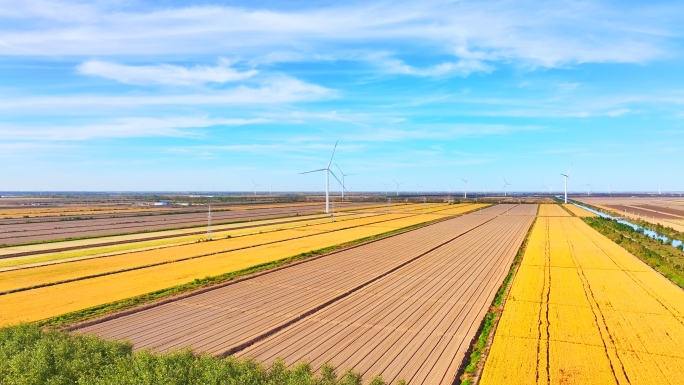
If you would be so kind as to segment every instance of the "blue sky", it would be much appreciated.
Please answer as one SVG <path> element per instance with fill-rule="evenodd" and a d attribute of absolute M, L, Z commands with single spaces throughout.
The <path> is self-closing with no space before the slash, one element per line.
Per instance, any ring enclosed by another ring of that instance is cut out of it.
<path fill-rule="evenodd" d="M 347 183 L 352 190 L 384 190 L 381 182 L 402 181 L 404 190 L 415 190 L 416 183 L 426 190 L 462 189 L 461 177 L 470 181 L 469 189 L 501 190 L 504 176 L 515 190 L 537 190 L 543 184 L 559 192 L 563 186 L 560 174 L 573 164 L 570 190 L 585 191 L 588 183 L 596 190 L 656 190 L 659 183 L 665 191 L 684 191 L 684 150 L 684 6 L 681 2 L 513 1 L 398 2 L 204 1 L 197 2 L 0 0 L 0 190 L 251 190 L 253 179 L 263 190 L 294 191 L 323 189 L 323 174 L 297 175 L 302 171 L 324 167 L 336 140 L 340 141 L 334 161 L 350 176 Z"/>

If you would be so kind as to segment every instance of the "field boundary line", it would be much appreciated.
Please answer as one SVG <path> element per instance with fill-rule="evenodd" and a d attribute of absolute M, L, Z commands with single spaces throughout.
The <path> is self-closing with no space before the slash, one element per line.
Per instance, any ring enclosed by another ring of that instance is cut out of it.
<path fill-rule="evenodd" d="M 187 236 L 206 234 L 206 230 L 173 235 L 158 236 L 136 239 L 107 242 L 89 245 L 74 246 L 36 251 L 31 251 L 19 252 L 11 254 L 0 255 L 0 259 L 6 259 L 24 256 L 47 254 L 51 253 L 98 247 L 113 246 L 123 244 L 149 241 L 163 239 Z M 266 224 L 267 225 L 273 225 L 300 222 L 317 219 L 324 219 L 327 217 L 315 218 L 307 218 L 304 216 L 300 216 L 299 219 L 295 219 Z M 219 230 L 212 229 L 212 233 L 219 233 L 225 231 L 237 230 L 264 226 L 264 224 L 254 224 L 227 229 Z M 12 245 L 7 247 L 19 247 L 28 245 Z M 282 218 L 273 218 L 274 220 L 292 218 L 290 217 L 284 217 Z M 220 223 L 213 226 L 219 226 L 232 223 Z M 253 220 L 248 222 L 235 222 L 238 223 L 254 223 Z M 123 234 L 117 236 L 134 235 L 132 234 Z M 311 214 L 312 217 L 321 214 Z M 161 231 L 175 231 L 173 230 L 158 230 Z M 345 213 L 345 216 L 354 215 Z M 183 229 L 174 229 L 178 231 Z M 58 242 L 49 242 L 53 244 Z M 206 227 L 206 225 L 201 226 Z"/>
<path fill-rule="evenodd" d="M 162 292 L 162 299 L 154 299 L 150 302 L 145 304 L 144 296 L 156 293 L 157 292 L 148 293 L 135 297 L 93 307 L 39 321 L 36 323 L 48 325 L 58 322 L 60 318 L 71 314 L 75 314 L 121 303 L 138 298 L 142 299 L 142 303 L 119 309 L 113 309 L 111 314 L 98 315 L 94 318 L 81 321 L 73 321 L 68 323 L 64 330 L 70 331 L 118 318 L 186 298 L 255 278 L 304 263 L 376 242 L 441 222 L 456 218 L 486 208 L 482 207 L 472 211 L 417 224 L 334 246 L 304 253 L 248 268 L 241 271 L 231 272 L 213 277 L 220 281 L 212 282 L 203 286 L 187 288 L 188 292 L 170 293 L 165 299 Z M 192 282 L 160 290 L 165 291 L 177 289 L 185 290 L 181 287 L 193 283 Z M 264 269 L 253 273 L 251 269 L 260 269 Z M 320 255 L 311 255 L 320 252 Z M 228 275 L 225 279 L 220 277 Z"/>
<path fill-rule="evenodd" d="M 220 254 L 233 252 L 262 246 L 274 244 L 311 237 L 319 235 L 328 234 L 340 231 L 391 221 L 397 219 L 402 219 L 412 217 L 421 214 L 409 215 L 402 218 L 394 218 L 376 222 L 337 229 L 314 234 L 310 234 L 286 239 L 229 249 L 214 252 L 205 254 L 181 258 L 173 260 L 160 262 L 128 268 L 110 271 L 102 273 L 79 277 L 66 280 L 58 281 L 32 286 L 0 291 L 0 296 L 46 287 L 69 283 L 73 282 L 132 271 L 158 266 L 211 256 Z M 68 263 L 81 262 L 79 260 L 63 263 Z M 124 253 L 112 256 L 124 255 L 129 253 Z M 100 258 L 113 257 L 111 256 L 104 256 Z M 44 266 L 36 266 L 35 269 Z"/>
<path fill-rule="evenodd" d="M 529 238 L 539 218 L 535 216 L 530 225 L 522 241 L 517 254 L 513 261 L 508 274 L 499 288 L 495 297 L 490 306 L 490 310 L 485 314 L 477 331 L 470 344 L 470 348 L 466 351 L 463 361 L 460 366 L 453 381 L 452 385 L 474 385 L 478 384 L 483 372 L 485 364 L 495 336 L 497 327 L 507 299 L 522 261 L 529 242 Z M 480 348 L 476 347 L 484 340 L 484 345 Z M 485 330 L 488 324 L 489 330 Z"/>
<path fill-rule="evenodd" d="M 99 255 L 79 257 L 75 257 L 75 259 L 60 259 L 46 262 L 46 263 L 38 265 L 30 266 L 17 265 L 16 268 L 0 268 L 0 274 L 11 271 L 23 270 L 66 263 L 77 262 L 85 260 L 104 258 L 129 254 L 146 251 L 163 249 L 172 247 L 195 244 L 199 242 L 195 241 L 190 241 L 147 248 L 145 249 L 138 249 L 124 250 L 120 252 L 114 252 L 110 254 Z M 296 229 L 310 226 L 308 225 L 303 225 L 257 233 L 253 233 L 231 236 L 231 238 L 239 238 L 252 235 L 263 234 L 286 230 Z M 368 218 L 381 215 L 374 214 L 352 219 L 357 219 Z M 220 231 L 216 232 L 213 232 L 214 235 L 224 231 Z M 312 224 L 315 225 L 326 223 L 326 222 Z M 277 224 L 291 223 L 289 222 L 282 222 Z M 216 240 L 222 240 L 228 238 L 220 238 Z M 230 249 L 227 251 L 234 251 L 236 250 Z M 199 234 L 204 234 L 207 232 L 202 232 Z M 178 261 L 180 260 L 168 261 L 171 262 Z M 0 292 L 0 296 L 4 293 Z"/>
<path fill-rule="evenodd" d="M 430 253 L 490 222 L 500 216 L 495 216 L 480 224 L 448 240 L 443 242 L 424 252 L 396 266 L 391 269 L 360 284 L 331 299 L 308 310 L 252 338 L 217 355 L 220 357 L 226 357 L 243 350 L 294 324 L 320 311 L 377 281 L 412 263 Z"/>

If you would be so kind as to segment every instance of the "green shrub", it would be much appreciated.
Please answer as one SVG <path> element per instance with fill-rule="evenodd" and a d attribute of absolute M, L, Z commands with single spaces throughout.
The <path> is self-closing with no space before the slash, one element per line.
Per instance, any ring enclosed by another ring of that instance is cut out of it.
<path fill-rule="evenodd" d="M 0 329 L 0 385 L 64 385 L 71 384 L 116 385 L 196 385 L 360 385 L 363 381 L 359 374 L 349 370 L 339 377 L 332 366 L 325 364 L 317 375 L 309 364 L 301 363 L 289 369 L 282 361 L 277 361 L 268 369 L 251 360 L 231 357 L 221 358 L 195 354 L 189 350 L 165 354 L 155 354 L 148 351 L 132 353 L 132 346 L 128 343 L 106 341 L 96 337 L 74 335 L 59 331 L 41 331 L 36 325 L 22 325 Z M 371 385 L 385 385 L 384 381 L 379 376 L 371 381 Z"/>

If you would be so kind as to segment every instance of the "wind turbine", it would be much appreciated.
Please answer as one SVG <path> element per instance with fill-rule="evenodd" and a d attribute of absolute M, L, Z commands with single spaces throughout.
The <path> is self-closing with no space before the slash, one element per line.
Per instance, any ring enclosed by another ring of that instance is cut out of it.
<path fill-rule="evenodd" d="M 504 176 L 503 180 L 504 178 L 504 183 L 505 183 L 503 188 L 504 190 L 504 196 L 507 196 L 506 189 L 506 187 L 509 185 L 513 185 L 509 183 L 508 183 L 505 178 Z"/>
<path fill-rule="evenodd" d="M 257 184 L 252 180 L 254 192 L 254 195 L 256 195 L 256 187 L 262 186 Z"/>
<path fill-rule="evenodd" d="M 384 185 L 385 185 L 386 189 L 386 196 L 388 196 L 388 184 L 384 182 L 380 182 Z"/>
<path fill-rule="evenodd" d="M 332 162 L 338 141 L 336 141 L 330 160 L 326 168 L 309 171 L 300 173 L 300 174 L 304 174 L 316 172 L 325 171 L 326 173 L 326 184 L 325 189 L 326 195 L 326 199 L 325 214 L 329 213 L 329 175 L 332 174 L 335 179 L 343 186 L 342 188 L 344 189 L 344 186 L 341 181 L 337 177 L 331 169 L 330 171 L 330 165 Z"/>
<path fill-rule="evenodd" d="M 658 194 L 661 195 L 662 195 L 661 190 L 661 184 L 659 184 L 658 190 Z"/>
<path fill-rule="evenodd" d="M 397 181 L 393 179 L 393 180 L 396 185 L 396 196 L 398 196 L 398 189 L 399 185 L 406 183 L 404 182 L 400 182 L 402 183 L 395 182 Z"/>
<path fill-rule="evenodd" d="M 419 188 L 422 186 L 419 186 L 416 182 L 416 193 L 418 196 L 419 192 Z"/>
<path fill-rule="evenodd" d="M 586 184 L 584 185 L 589 187 L 587 191 L 587 195 L 589 196 L 590 195 L 590 191 L 593 189 L 591 185 L 592 184 Z"/>
<path fill-rule="evenodd" d="M 564 176 L 564 184 L 565 188 L 564 189 L 565 193 L 564 198 L 564 203 L 567 204 L 567 184 L 569 177 L 572 165 L 571 163 L 571 165 L 567 173 L 568 174 L 562 174 L 560 175 Z"/>
<path fill-rule="evenodd" d="M 464 199 L 467 199 L 467 183 L 469 182 L 462 178 L 459 178 L 464 181 L 465 186 L 464 187 Z"/>
<path fill-rule="evenodd" d="M 346 186 L 345 185 L 345 176 L 350 176 L 355 175 L 357 174 L 344 174 L 342 170 L 341 170 L 337 164 L 336 165 L 336 166 L 341 173 L 342 177 L 342 199 L 344 199 L 344 190 Z"/>
<path fill-rule="evenodd" d="M 544 193 L 544 188 L 546 187 L 544 181 L 543 182 L 542 186 L 540 186 L 541 191 L 541 195 L 545 194 Z"/>

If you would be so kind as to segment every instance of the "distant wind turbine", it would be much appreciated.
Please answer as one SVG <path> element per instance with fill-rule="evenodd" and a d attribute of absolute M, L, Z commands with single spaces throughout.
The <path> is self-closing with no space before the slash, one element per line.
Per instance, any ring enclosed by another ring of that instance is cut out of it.
<path fill-rule="evenodd" d="M 463 182 L 464 180 L 464 199 L 467 199 L 467 185 L 468 181 L 462 178 L 460 178 Z"/>
<path fill-rule="evenodd" d="M 662 195 L 661 190 L 661 184 L 659 184 L 658 190 L 658 194 L 661 195 Z"/>
<path fill-rule="evenodd" d="M 385 185 L 386 189 L 386 196 L 388 196 L 388 184 L 384 182 L 380 182 L 384 185 Z"/>
<path fill-rule="evenodd" d="M 329 213 L 329 175 L 332 174 L 335 179 L 341 184 L 343 183 L 337 177 L 331 169 L 330 171 L 330 165 L 332 161 L 338 142 L 336 141 L 330 160 L 326 168 L 309 171 L 300 173 L 300 174 L 304 174 L 316 172 L 325 171 L 326 173 L 326 184 L 325 188 L 326 196 L 326 200 L 325 213 Z M 343 188 L 344 190 L 344 185 Z"/>
<path fill-rule="evenodd" d="M 585 186 L 588 186 L 587 194 L 589 197 L 591 190 L 593 190 L 592 185 L 590 184 L 585 184 Z"/>
<path fill-rule="evenodd" d="M 257 184 L 252 180 L 253 185 L 254 195 L 256 195 L 256 187 L 262 186 L 258 184 Z"/>
<path fill-rule="evenodd" d="M 406 182 L 402 182 L 400 183 L 393 179 L 393 181 L 396 185 L 396 196 L 398 196 L 398 189 L 399 185 L 403 184 Z"/>
<path fill-rule="evenodd" d="M 344 174 L 337 164 L 336 165 L 342 176 L 342 199 L 344 199 L 344 190 L 346 186 L 345 183 L 345 176 L 350 176 L 355 175 L 357 174 Z"/>
<path fill-rule="evenodd" d="M 564 203 L 568 204 L 567 197 L 567 184 L 569 177 L 572 165 L 571 163 L 571 165 L 567 173 L 568 174 L 562 174 L 560 175 L 564 176 L 564 199 Z"/>
<path fill-rule="evenodd" d="M 416 183 L 416 193 L 418 196 L 419 192 L 419 188 L 421 187 L 420 185 Z"/>
<path fill-rule="evenodd" d="M 509 183 L 508 183 L 505 178 L 504 176 L 503 180 L 504 178 L 504 183 L 505 183 L 503 187 L 504 191 L 504 196 L 507 196 L 506 187 L 509 185 L 513 185 Z"/>

